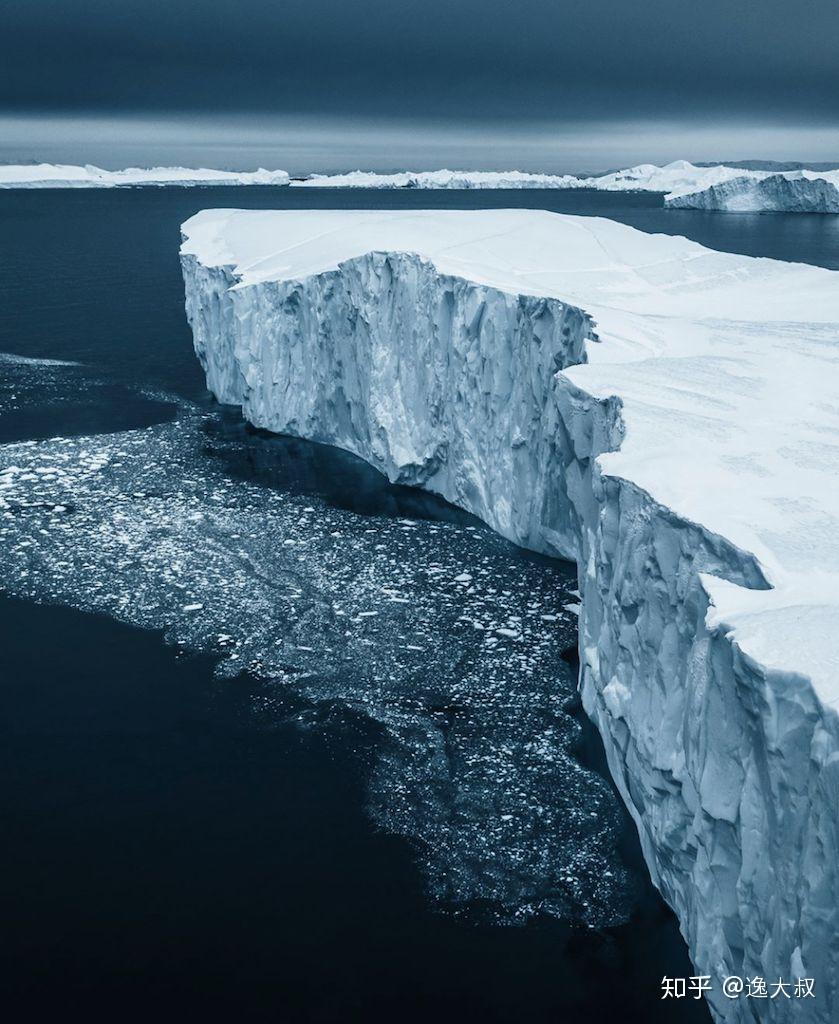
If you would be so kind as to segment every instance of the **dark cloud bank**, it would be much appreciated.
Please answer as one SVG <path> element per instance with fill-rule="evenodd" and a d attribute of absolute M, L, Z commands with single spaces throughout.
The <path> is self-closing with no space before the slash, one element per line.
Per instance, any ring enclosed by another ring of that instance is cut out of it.
<path fill-rule="evenodd" d="M 839 105 L 839 9 L 836 0 L 810 0 L 795 5 L 787 0 L 641 0 L 304 0 L 15 0 L 6 10 L 0 42 L 0 106 L 6 109 L 212 110 L 476 117 L 481 118 L 643 115 L 745 111 L 833 119 Z"/>
<path fill-rule="evenodd" d="M 403 167 L 518 167 L 531 170 L 597 171 L 647 160 L 764 158 L 839 161 L 839 0 L 637 0 L 213 0 L 14 0 L 5 7 L 0 38 L 0 162 L 39 159 L 121 166 L 131 163 L 172 162 L 238 167 L 282 166 L 296 172 L 367 167 L 385 170 Z"/>

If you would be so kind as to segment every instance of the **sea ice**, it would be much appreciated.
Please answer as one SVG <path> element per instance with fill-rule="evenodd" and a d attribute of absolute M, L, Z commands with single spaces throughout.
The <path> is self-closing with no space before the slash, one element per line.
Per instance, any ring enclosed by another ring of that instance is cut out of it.
<path fill-rule="evenodd" d="M 381 827 L 412 840 L 432 898 L 446 911 L 467 914 L 479 899 L 503 922 L 545 912 L 598 927 L 625 921 L 632 908 L 636 880 L 620 861 L 621 810 L 606 781 L 580 765 L 574 755 L 581 727 L 563 707 L 574 693 L 574 679 L 556 652 L 573 641 L 575 621 L 560 608 L 574 582 L 567 565 L 536 563 L 487 530 L 477 530 L 458 512 L 449 521 L 356 514 L 290 484 L 286 445 L 226 427 L 220 415 L 181 405 L 179 419 L 140 430 L 0 445 L 0 552 L 5 593 L 41 602 L 62 603 L 163 632 L 177 648 L 214 653 L 223 677 L 247 671 L 269 681 L 255 714 L 266 720 L 287 715 L 288 701 L 305 721 L 320 722 L 341 706 L 367 722 L 375 737 L 368 795 L 370 813 Z M 502 627 L 514 613 L 522 642 L 504 639 L 492 645 L 464 619 Z M 67 400 L 79 387 L 78 371 L 64 370 Z M 32 368 L 0 364 L 5 383 Z M 299 473 L 307 454 L 300 450 L 289 461 Z M 454 582 L 469 563 L 471 585 Z M 548 625 L 539 616 L 548 609 L 557 617 Z"/>

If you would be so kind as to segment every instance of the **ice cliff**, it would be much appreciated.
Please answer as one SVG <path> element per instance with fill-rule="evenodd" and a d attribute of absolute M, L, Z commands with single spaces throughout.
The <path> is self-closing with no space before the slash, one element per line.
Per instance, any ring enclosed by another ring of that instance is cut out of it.
<path fill-rule="evenodd" d="M 44 164 L 26 165 L 0 165 L 0 188 L 99 188 L 157 186 L 258 185 L 288 185 L 290 176 L 284 171 L 260 169 L 252 172 L 225 171 L 176 167 L 130 168 L 115 171 L 89 166 Z"/>
<path fill-rule="evenodd" d="M 789 212 L 834 214 L 839 213 L 839 171 L 817 173 L 800 171 L 791 173 L 760 175 L 754 173 L 729 179 L 695 191 L 676 192 L 665 197 L 665 205 L 674 208 L 712 210 L 730 212 Z"/>
<path fill-rule="evenodd" d="M 185 222 L 182 253 L 188 315 L 210 391 L 261 427 L 335 444 L 359 454 L 393 479 L 438 491 L 522 545 L 577 559 L 582 600 L 580 623 L 581 689 L 586 709 L 601 731 L 613 776 L 636 822 L 653 879 L 677 913 L 698 972 L 712 976 L 709 1004 L 719 1021 L 835 1021 L 839 963 L 837 828 L 839 788 L 839 483 L 839 274 L 816 268 L 713 252 L 685 239 L 648 235 L 610 221 L 526 211 L 404 213 L 219 211 L 205 211 Z M 815 978 L 815 1000 L 727 999 L 720 985 L 728 975 L 789 980 Z"/>

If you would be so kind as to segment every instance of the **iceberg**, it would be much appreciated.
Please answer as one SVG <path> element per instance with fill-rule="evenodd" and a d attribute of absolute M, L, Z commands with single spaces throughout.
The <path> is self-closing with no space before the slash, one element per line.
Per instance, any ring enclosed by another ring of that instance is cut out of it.
<path fill-rule="evenodd" d="M 733 178 L 693 191 L 671 193 L 665 197 L 665 205 L 672 208 L 708 210 L 730 212 L 785 212 L 835 214 L 839 213 L 839 171 L 818 173 L 800 171 L 796 172 L 762 175 L 758 172 Z"/>
<path fill-rule="evenodd" d="M 107 170 L 90 165 L 82 166 L 46 164 L 27 165 L 0 165 L 0 188 L 98 188 L 156 186 L 263 185 L 288 185 L 290 176 L 284 171 L 259 169 L 253 172 L 226 171 L 177 167 L 132 168 L 114 171 Z"/>
<path fill-rule="evenodd" d="M 90 166 L 44 164 L 26 165 L 0 165 L 0 188 L 98 188 L 160 186 L 258 185 L 326 188 L 439 189 L 590 189 L 602 191 L 656 192 L 666 194 L 665 205 L 679 208 L 755 210 L 783 209 L 798 212 L 836 212 L 839 207 L 839 171 L 799 171 L 779 173 L 730 167 L 724 165 L 698 166 L 682 159 L 663 166 L 645 164 L 597 176 L 556 175 L 516 171 L 409 171 L 390 173 L 355 171 L 342 174 L 312 174 L 307 177 L 291 179 L 286 171 L 261 169 L 249 172 L 173 167 L 135 168 L 113 171 Z"/>
<path fill-rule="evenodd" d="M 649 235 L 612 221 L 521 210 L 404 212 L 208 210 L 183 224 L 182 258 L 187 314 L 210 391 L 258 427 L 337 445 L 363 457 L 392 479 L 440 493 L 521 545 L 577 560 L 580 592 L 580 685 L 584 706 L 603 737 L 611 772 L 636 824 L 652 878 L 677 914 L 698 974 L 710 975 L 709 1005 L 718 1022 L 833 1022 L 839 1005 L 839 720 L 839 274 L 820 268 L 716 252 L 680 237 Z M 794 983 L 800 976 L 815 979 L 814 998 L 761 1000 L 724 996 L 722 982 L 731 976 Z"/>
<path fill-rule="evenodd" d="M 741 170 L 722 165 L 699 166 L 685 160 L 677 160 L 665 165 L 643 164 L 591 178 L 582 179 L 584 187 L 608 191 L 643 191 L 669 193 L 688 189 L 693 191 L 745 173 Z"/>
<path fill-rule="evenodd" d="M 591 189 L 603 191 L 656 192 L 667 194 L 671 200 L 668 205 L 687 207 L 688 203 L 675 201 L 676 197 L 686 196 L 723 186 L 734 180 L 756 182 L 779 176 L 771 171 L 749 170 L 723 165 L 699 166 L 684 160 L 677 160 L 665 165 L 644 164 L 596 176 L 587 176 L 542 174 L 517 171 L 408 171 L 390 174 L 359 171 L 331 175 L 315 174 L 291 181 L 292 187 L 460 189 L 510 189 L 514 188 Z M 785 181 L 839 181 L 839 171 L 830 172 L 802 170 L 782 175 Z"/>
<path fill-rule="evenodd" d="M 579 187 L 579 178 L 569 174 L 559 175 L 511 171 L 455 171 L 442 169 L 434 171 L 408 171 L 393 173 L 366 172 L 358 170 L 340 174 L 312 174 L 307 177 L 290 181 L 293 187 L 371 188 L 468 189 L 555 188 L 566 188 Z"/>

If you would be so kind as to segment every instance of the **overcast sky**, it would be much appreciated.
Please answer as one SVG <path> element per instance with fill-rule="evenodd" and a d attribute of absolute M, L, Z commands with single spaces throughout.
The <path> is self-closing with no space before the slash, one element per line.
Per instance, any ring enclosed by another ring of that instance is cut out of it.
<path fill-rule="evenodd" d="M 729 125 L 826 132 L 839 121 L 839 0 L 518 0 L 117 0 L 7 0 L 0 37 L 0 115 L 64 114 L 163 122 L 194 115 L 195 121 L 269 125 L 303 117 L 313 125 L 333 120 L 459 126 L 503 139 L 529 129 L 561 133 L 581 121 L 591 135 L 613 124 L 719 124 L 721 145 Z M 828 159 L 823 149 L 837 146 L 834 133 L 820 152 L 800 153 L 801 159 Z M 784 151 L 778 158 L 796 158 L 796 152 Z"/>

